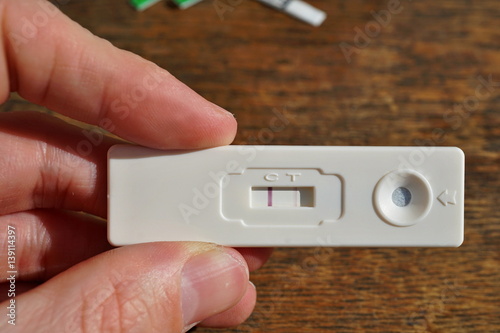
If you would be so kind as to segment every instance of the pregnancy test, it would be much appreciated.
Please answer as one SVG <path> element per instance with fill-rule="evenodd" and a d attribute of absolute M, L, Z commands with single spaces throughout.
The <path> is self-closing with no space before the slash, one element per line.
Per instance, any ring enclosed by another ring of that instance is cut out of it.
<path fill-rule="evenodd" d="M 152 6 L 160 2 L 162 0 L 129 0 L 131 5 L 138 11 L 143 11 Z"/>
<path fill-rule="evenodd" d="M 464 230 L 464 154 L 460 149 L 452 147 L 345 147 L 323 146 L 230 146 L 188 151 L 162 151 L 131 145 L 118 145 L 110 148 L 108 162 L 108 239 L 116 246 L 155 241 L 200 241 L 232 246 L 395 246 L 456 247 L 462 243 Z"/>
<path fill-rule="evenodd" d="M 324 11 L 320 10 L 301 0 L 256 0 L 271 7 L 279 10 L 287 14 L 311 25 L 316 26 L 321 25 L 326 18 L 326 14 Z"/>

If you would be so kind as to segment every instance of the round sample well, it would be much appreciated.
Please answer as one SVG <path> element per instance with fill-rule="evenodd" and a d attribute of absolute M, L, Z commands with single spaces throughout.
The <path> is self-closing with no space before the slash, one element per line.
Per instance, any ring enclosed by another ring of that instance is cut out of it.
<path fill-rule="evenodd" d="M 375 187 L 374 196 L 374 205 L 377 212 L 381 218 L 392 225 L 401 226 L 409 226 L 414 224 L 426 216 L 430 209 L 432 200 L 432 190 L 427 180 L 420 174 L 413 170 L 398 170 L 390 173 L 381 178 Z"/>

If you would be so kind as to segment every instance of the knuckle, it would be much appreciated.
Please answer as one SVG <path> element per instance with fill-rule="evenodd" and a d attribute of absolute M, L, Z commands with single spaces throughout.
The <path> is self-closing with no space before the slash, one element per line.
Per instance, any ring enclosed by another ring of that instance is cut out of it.
<path fill-rule="evenodd" d="M 82 170 L 82 164 L 78 161 L 72 161 L 73 165 L 65 162 L 71 157 L 63 155 L 64 151 L 58 151 L 49 147 L 47 143 L 41 142 L 37 153 L 39 162 L 38 175 L 32 191 L 32 200 L 34 208 L 59 208 L 64 206 L 65 202 L 70 196 L 70 189 L 74 187 L 74 182 L 76 170 Z"/>
<path fill-rule="evenodd" d="M 111 332 L 115 333 L 136 332 L 155 332 L 155 319 L 160 315 L 157 311 L 155 304 L 161 303 L 158 296 L 142 287 L 139 281 L 128 278 L 115 274 L 115 278 L 109 279 L 83 295 L 82 305 L 80 311 L 81 333 Z M 162 313 L 162 318 L 166 315 Z"/>

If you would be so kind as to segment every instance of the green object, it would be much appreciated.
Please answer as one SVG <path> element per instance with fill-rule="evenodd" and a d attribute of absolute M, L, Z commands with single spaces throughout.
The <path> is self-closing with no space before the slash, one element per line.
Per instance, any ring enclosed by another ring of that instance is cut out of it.
<path fill-rule="evenodd" d="M 193 5 L 203 0 L 172 0 L 172 2 L 176 4 L 180 9 L 185 9 L 192 6 Z"/>
<path fill-rule="evenodd" d="M 142 11 L 161 1 L 162 0 L 130 0 L 130 3 L 136 10 L 141 11 Z"/>

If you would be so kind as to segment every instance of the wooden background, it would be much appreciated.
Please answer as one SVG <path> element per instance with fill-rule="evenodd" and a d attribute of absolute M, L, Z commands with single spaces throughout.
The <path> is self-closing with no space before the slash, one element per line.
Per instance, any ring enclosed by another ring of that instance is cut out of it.
<path fill-rule="evenodd" d="M 457 249 L 409 248 L 278 248 L 266 266 L 251 276 L 258 289 L 259 297 L 255 313 L 245 324 L 225 332 L 500 332 L 500 83 L 484 96 L 475 96 L 481 77 L 500 82 L 500 3 L 496 0 L 471 1 L 463 0 L 402 0 L 397 14 L 393 13 L 385 26 L 375 23 L 372 13 L 388 9 L 388 1 L 335 0 L 329 1 L 307 0 L 328 13 L 327 21 L 320 28 L 313 28 L 252 1 L 217 0 L 233 8 L 220 18 L 211 0 L 207 0 L 183 12 L 163 3 L 140 14 L 131 9 L 124 0 L 59 0 L 60 8 L 71 17 L 96 34 L 159 64 L 202 95 L 236 114 L 240 126 L 235 144 L 369 145 L 411 145 L 436 144 L 436 133 L 446 134 L 441 145 L 462 147 L 466 155 L 466 230 L 464 245 Z M 38 109 L 15 96 L 1 110 Z M 288 125 L 280 131 L 268 131 L 276 112 L 286 117 Z M 342 42 L 350 44 L 352 53 L 348 62 L 340 47 Z M 372 37 L 355 40 L 357 29 L 368 30 Z M 214 330 L 198 328 L 195 332 L 210 332 Z"/>

